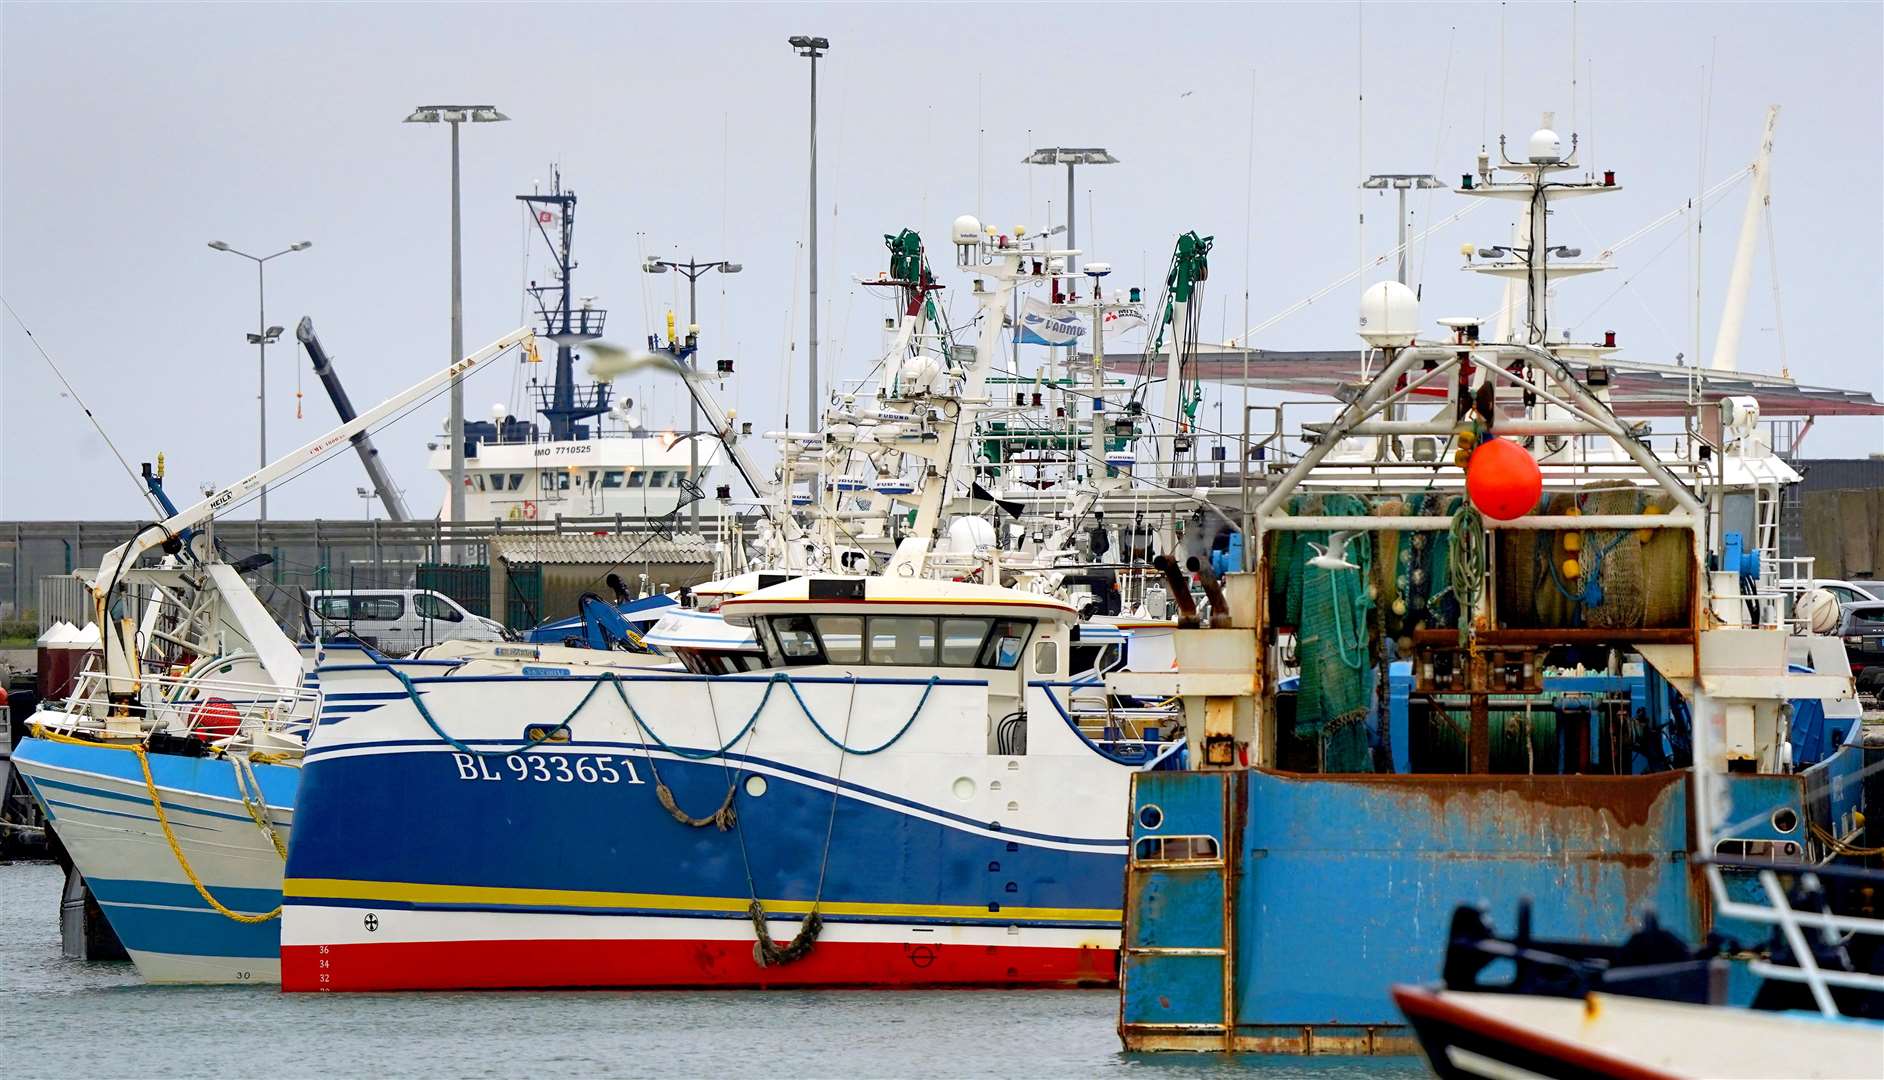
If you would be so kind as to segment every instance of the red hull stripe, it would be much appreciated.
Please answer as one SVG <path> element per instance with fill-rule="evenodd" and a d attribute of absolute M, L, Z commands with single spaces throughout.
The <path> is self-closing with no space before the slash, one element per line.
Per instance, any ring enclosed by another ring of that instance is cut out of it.
<path fill-rule="evenodd" d="M 821 942 L 795 964 L 768 968 L 754 962 L 754 942 L 715 940 L 616 940 L 568 939 L 282 946 L 282 988 L 290 992 L 564 988 L 706 988 L 1024 986 L 1105 986 L 1117 984 L 1117 953 L 1111 949 L 893 943 Z"/>

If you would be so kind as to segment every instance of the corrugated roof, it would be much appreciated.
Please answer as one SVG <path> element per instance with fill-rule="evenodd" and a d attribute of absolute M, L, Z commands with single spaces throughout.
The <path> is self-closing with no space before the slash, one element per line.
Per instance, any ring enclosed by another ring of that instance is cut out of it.
<path fill-rule="evenodd" d="M 510 564 L 587 564 L 604 565 L 650 563 L 706 564 L 713 560 L 707 540 L 697 535 L 664 536 L 657 534 L 624 533 L 605 535 L 562 535 L 507 537 L 493 538 L 492 545 L 494 556 Z"/>

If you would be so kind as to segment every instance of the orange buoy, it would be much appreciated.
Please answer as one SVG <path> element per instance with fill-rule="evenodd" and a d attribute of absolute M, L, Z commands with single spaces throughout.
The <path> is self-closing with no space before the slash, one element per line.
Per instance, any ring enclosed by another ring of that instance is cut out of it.
<path fill-rule="evenodd" d="M 1485 516 L 1498 520 L 1513 520 L 1529 512 L 1537 505 L 1542 493 L 1541 470 L 1528 452 L 1511 440 L 1493 437 L 1474 449 L 1466 467 L 1466 488 L 1472 504 Z"/>

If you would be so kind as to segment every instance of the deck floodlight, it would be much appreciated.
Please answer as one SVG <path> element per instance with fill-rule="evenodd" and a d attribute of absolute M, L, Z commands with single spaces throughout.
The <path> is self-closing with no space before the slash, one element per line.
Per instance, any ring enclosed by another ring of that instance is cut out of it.
<path fill-rule="evenodd" d="M 743 271 L 743 264 L 735 262 L 723 262 L 720 266 L 721 273 L 736 274 Z"/>
<path fill-rule="evenodd" d="M 815 56 L 824 50 L 828 50 L 830 46 L 829 40 L 823 37 L 804 35 L 794 35 L 788 39 L 788 44 L 795 49 L 800 50 L 800 55 L 807 56 Z"/>
<path fill-rule="evenodd" d="M 230 250 L 229 245 L 225 242 L 219 240 L 209 242 L 208 246 L 212 249 L 220 251 L 226 251 Z"/>

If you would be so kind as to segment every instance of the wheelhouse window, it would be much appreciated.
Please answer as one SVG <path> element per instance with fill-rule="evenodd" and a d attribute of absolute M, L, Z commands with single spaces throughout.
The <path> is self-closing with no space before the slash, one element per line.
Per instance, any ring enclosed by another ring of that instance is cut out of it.
<path fill-rule="evenodd" d="M 647 475 L 641 470 L 630 470 L 627 475 L 627 482 L 626 486 L 630 488 L 641 488 L 644 484 Z"/>
<path fill-rule="evenodd" d="M 842 665 L 978 667 L 1016 669 L 1034 624 L 1027 620 L 907 615 L 845 615 L 784 615 L 755 621 L 756 636 L 772 667 L 826 663 Z"/>
<path fill-rule="evenodd" d="M 661 488 L 666 486 L 668 471 L 663 469 L 657 469 L 651 471 L 647 486 L 651 488 Z"/>
<path fill-rule="evenodd" d="M 829 663 L 861 663 L 863 650 L 863 618 L 855 616 L 817 616 L 816 620 L 817 630 Z"/>
<path fill-rule="evenodd" d="M 982 646 L 989 632 L 991 620 L 975 618 L 944 618 L 941 622 L 942 639 L 941 650 L 941 661 L 944 666 L 961 667 L 974 667 Z"/>
<path fill-rule="evenodd" d="M 934 666 L 937 662 L 937 641 L 936 618 L 915 616 L 873 616 L 868 620 L 869 638 L 869 662 L 874 665 L 919 666 Z"/>
<path fill-rule="evenodd" d="M 1018 666 L 1032 623 L 1022 620 L 1002 619 L 995 622 L 994 628 L 980 654 L 978 666 L 1011 670 Z"/>
<path fill-rule="evenodd" d="M 823 658 L 811 618 L 804 615 L 792 615 L 771 619 L 771 626 L 780 654 L 787 665 L 821 664 Z"/>
<path fill-rule="evenodd" d="M 608 470 L 603 473 L 601 486 L 606 489 L 616 489 L 624 486 L 624 472 L 620 470 Z M 631 482 L 628 486 L 634 486 Z"/>

